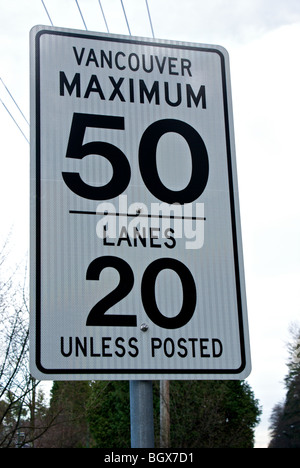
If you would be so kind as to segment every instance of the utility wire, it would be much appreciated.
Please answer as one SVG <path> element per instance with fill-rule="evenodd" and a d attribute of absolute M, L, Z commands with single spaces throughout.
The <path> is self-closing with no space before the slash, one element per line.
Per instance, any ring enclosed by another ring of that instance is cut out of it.
<path fill-rule="evenodd" d="M 47 15 L 52 26 L 53 26 L 53 23 L 48 11 L 43 0 L 41 0 L 41 1 L 43 5 Z"/>
<path fill-rule="evenodd" d="M 77 0 L 75 0 L 76 3 L 80 14 L 84 25 L 86 30 L 88 30 L 83 16 L 79 5 Z"/>
<path fill-rule="evenodd" d="M 131 33 L 128 21 L 125 10 L 123 3 L 123 0 L 121 0 L 121 2 L 124 14 L 128 29 L 130 35 L 131 37 Z"/>
<path fill-rule="evenodd" d="M 29 141 L 28 139 L 24 133 L 21 128 L 16 121 L 11 113 L 6 106 L 2 100 L 1 98 L 0 100 L 5 109 L 8 113 L 14 122 L 15 124 L 18 128 L 28 143 L 29 145 Z"/>
<path fill-rule="evenodd" d="M 103 8 L 102 7 L 101 2 L 102 1 L 98 0 L 99 4 L 102 14 L 106 27 L 108 33 L 109 33 L 109 29 L 108 26 L 104 12 Z"/>
<path fill-rule="evenodd" d="M 28 125 L 29 127 L 29 123 L 27 119 L 20 108 L 13 96 L 5 84 L 2 78 L 0 76 L 0 79 L 7 92 L 11 98 L 21 114 L 24 119 Z"/>
<path fill-rule="evenodd" d="M 29 127 L 29 122 L 23 113 L 15 100 L 13 96 L 5 84 L 1 77 L 0 78 L 3 85 L 16 106 Z M 11 118 L 22 134 L 28 143 L 30 142 L 7 107 L 0 98 L 0 101 Z M 150 24 L 153 38 L 155 38 L 155 36 L 151 17 L 150 8 L 149 10 L 148 0 L 145 0 Z M 124 5 L 122 0 L 120 0 L 129 33 L 131 36 L 131 32 Z M 98 0 L 99 4 L 103 17 L 106 27 L 108 34 L 109 30 L 107 22 L 104 11 L 101 4 L 101 0 Z M 48 11 L 46 6 L 43 0 L 41 0 L 43 6 L 50 22 L 53 27 L 53 22 Z M 75 0 L 81 17 L 84 25 L 85 29 L 88 30 L 82 13 L 79 5 L 77 0 Z"/>
<path fill-rule="evenodd" d="M 146 3 L 148 14 L 150 24 L 153 38 L 155 38 L 155 36 L 152 22 L 151 17 L 150 11 L 149 9 L 148 0 L 144 0 L 146 1 Z"/>

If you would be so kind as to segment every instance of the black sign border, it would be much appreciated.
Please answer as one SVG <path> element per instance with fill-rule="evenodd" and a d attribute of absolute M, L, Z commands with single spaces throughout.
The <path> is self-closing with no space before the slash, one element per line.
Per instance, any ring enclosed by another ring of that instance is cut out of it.
<path fill-rule="evenodd" d="M 36 178 L 35 186 L 36 190 L 36 237 L 35 241 L 36 249 L 35 297 L 36 303 L 36 316 L 35 324 L 36 330 L 35 353 L 35 363 L 38 370 L 45 375 L 76 375 L 89 376 L 114 374 L 119 375 L 123 374 L 148 375 L 155 374 L 169 377 L 180 374 L 188 374 L 192 376 L 205 375 L 225 376 L 230 374 L 235 375 L 241 374 L 246 369 L 246 355 L 241 290 L 241 282 L 237 236 L 237 230 L 233 181 L 232 153 L 231 146 L 227 89 L 225 58 L 222 52 L 216 48 L 181 44 L 169 42 L 150 41 L 128 37 L 118 37 L 106 35 L 77 32 L 52 30 L 50 28 L 37 31 L 35 38 L 35 97 L 36 137 L 35 141 L 36 149 L 36 158 L 35 162 Z M 40 89 L 40 39 L 44 34 L 120 43 L 160 47 L 172 49 L 189 50 L 204 52 L 215 53 L 219 55 L 221 63 L 224 113 L 228 171 L 228 177 L 230 197 L 232 230 L 237 300 L 241 358 L 241 365 L 236 369 L 123 369 L 47 369 L 42 365 L 41 358 L 41 248 L 41 141 L 41 121 L 40 106 L 41 102 Z"/>

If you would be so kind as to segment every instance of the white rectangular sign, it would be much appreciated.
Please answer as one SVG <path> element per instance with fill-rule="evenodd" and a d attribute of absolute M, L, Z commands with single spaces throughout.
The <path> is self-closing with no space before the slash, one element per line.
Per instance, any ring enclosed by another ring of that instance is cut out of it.
<path fill-rule="evenodd" d="M 31 373 L 39 379 L 243 379 L 250 373 L 250 360 L 236 171 L 229 69 L 227 53 L 222 47 L 137 38 L 46 27 L 35 27 L 31 33 L 31 336 Z"/>

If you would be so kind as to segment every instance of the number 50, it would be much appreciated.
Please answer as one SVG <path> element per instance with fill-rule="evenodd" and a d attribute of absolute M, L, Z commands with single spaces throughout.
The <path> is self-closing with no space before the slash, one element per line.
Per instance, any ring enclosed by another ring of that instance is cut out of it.
<path fill-rule="evenodd" d="M 173 119 L 165 119 L 152 123 L 144 132 L 140 141 L 138 158 L 141 175 L 147 189 L 158 199 L 170 204 L 177 203 L 182 204 L 192 202 L 202 194 L 207 184 L 209 171 L 208 157 L 206 147 L 201 137 L 195 129 L 185 122 Z M 92 154 L 106 158 L 111 163 L 113 170 L 112 178 L 105 186 L 92 186 L 84 182 L 79 173 L 71 172 L 63 172 L 62 176 L 68 188 L 81 197 L 92 200 L 107 200 L 120 195 L 129 185 L 131 174 L 130 165 L 126 156 L 118 147 L 106 142 L 96 141 L 83 144 L 86 128 L 96 128 L 120 130 L 125 130 L 125 121 L 123 117 L 88 114 L 74 113 L 66 155 L 67 158 L 80 159 Z M 175 133 L 181 135 L 187 142 L 191 153 L 192 169 L 190 181 L 184 189 L 177 191 L 170 190 L 161 181 L 157 167 L 157 146 L 160 139 L 165 133 Z"/>

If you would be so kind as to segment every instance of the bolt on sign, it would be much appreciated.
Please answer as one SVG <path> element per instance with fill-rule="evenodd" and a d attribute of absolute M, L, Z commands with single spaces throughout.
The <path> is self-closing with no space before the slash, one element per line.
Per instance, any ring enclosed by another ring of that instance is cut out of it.
<path fill-rule="evenodd" d="M 221 47 L 38 26 L 31 31 L 31 315 L 30 337 L 32 374 L 38 379 L 243 379 L 251 372 L 236 169 L 228 53 Z"/>

